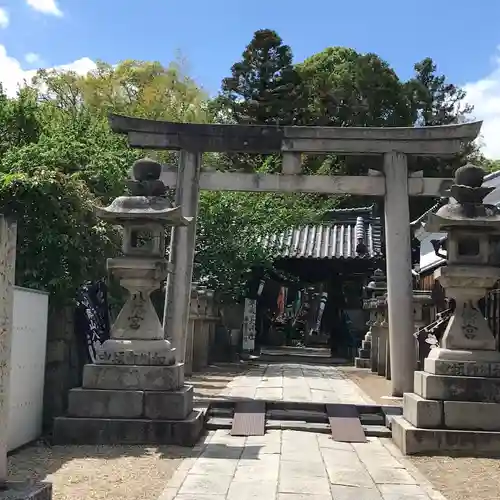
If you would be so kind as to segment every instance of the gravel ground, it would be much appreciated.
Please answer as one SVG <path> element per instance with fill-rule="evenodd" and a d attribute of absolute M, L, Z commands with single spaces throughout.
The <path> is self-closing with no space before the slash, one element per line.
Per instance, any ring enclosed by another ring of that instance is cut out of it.
<path fill-rule="evenodd" d="M 420 456 L 410 456 L 406 457 L 448 500 L 498 500 L 500 496 L 500 455 L 496 458 L 477 458 L 454 456 L 438 456 L 434 457 Z M 386 399 L 382 397 L 390 394 L 390 382 L 384 378 L 365 370 L 348 367 L 339 367 L 345 374 L 373 399 L 380 404 L 402 404 L 401 400 Z"/>
<path fill-rule="evenodd" d="M 346 366 L 338 366 L 337 368 L 341 371 L 352 381 L 359 387 L 374 401 L 381 405 L 399 405 L 403 403 L 398 399 L 393 399 L 389 397 L 391 393 L 391 382 L 383 377 L 376 375 L 369 370 Z"/>
<path fill-rule="evenodd" d="M 9 479 L 14 480 L 47 480 L 53 483 L 53 500 L 132 500 L 156 500 L 183 459 L 190 456 L 190 449 L 171 446 L 152 447 L 142 446 L 50 446 L 40 440 L 39 442 L 21 449 L 9 456 Z M 195 386 L 195 397 L 209 398 L 217 396 L 235 376 L 247 368 L 238 364 L 210 366 L 205 373 L 196 374 L 185 382 Z"/>
<path fill-rule="evenodd" d="M 498 500 L 500 496 L 500 456 L 496 458 L 476 458 L 441 456 L 439 457 L 407 457 L 433 484 L 448 500 Z"/>
<path fill-rule="evenodd" d="M 190 450 L 171 446 L 157 447 L 133 446 L 58 446 L 50 447 L 42 443 L 21 449 L 9 457 L 9 475 L 11 480 L 47 480 L 53 483 L 53 500 L 123 500 L 156 500 L 170 478 L 185 457 L 189 455 Z"/>

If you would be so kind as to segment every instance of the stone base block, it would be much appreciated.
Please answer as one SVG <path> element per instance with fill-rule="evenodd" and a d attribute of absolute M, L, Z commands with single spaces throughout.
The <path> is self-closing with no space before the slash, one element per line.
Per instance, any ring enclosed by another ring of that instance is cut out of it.
<path fill-rule="evenodd" d="M 496 362 L 476 361 L 455 361 L 435 359 L 426 358 L 424 362 L 424 371 L 435 375 L 452 376 L 481 377 L 500 378 L 500 363 Z"/>
<path fill-rule="evenodd" d="M 168 444 L 184 446 L 194 446 L 202 433 L 204 425 L 204 414 L 200 411 L 194 411 L 184 420 L 117 419 L 84 418 L 68 417 L 58 417 L 54 420 L 53 439 L 54 444 L 64 445 L 96 445 L 100 444 L 117 445 L 147 444 L 152 445 Z"/>
<path fill-rule="evenodd" d="M 500 431 L 500 404 L 496 403 L 473 402 L 455 401 L 444 401 L 444 421 L 445 427 L 452 429 L 490 431 Z"/>
<path fill-rule="evenodd" d="M 429 399 L 449 401 L 489 402 L 500 403 L 500 379 L 480 377 L 446 376 L 433 374 L 420 371 L 416 371 L 414 375 L 414 392 L 425 399 Z"/>
<path fill-rule="evenodd" d="M 70 389 L 68 400 L 68 416 L 81 417 L 112 418 L 139 418 L 143 415 L 144 407 L 144 391 L 120 390 L 109 390 L 78 388 Z"/>
<path fill-rule="evenodd" d="M 83 373 L 83 388 L 92 389 L 115 390 L 139 390 L 162 391 L 172 391 L 180 389 L 184 384 L 184 367 L 183 363 L 178 363 L 173 365 L 165 366 L 121 365 L 105 365 L 91 364 L 85 365 Z"/>
<path fill-rule="evenodd" d="M 392 437 L 395 443 L 405 455 L 424 454 L 422 455 L 444 454 L 452 452 L 468 453 L 476 456 L 496 454 L 500 451 L 500 432 L 487 432 L 464 430 L 436 429 L 424 429 L 415 427 L 402 416 L 395 416 L 392 421 Z"/>
<path fill-rule="evenodd" d="M 0 491 L 0 500 L 52 500 L 52 484 L 47 482 L 35 483 L 34 484 L 20 481 L 8 481 L 6 489 Z"/>
<path fill-rule="evenodd" d="M 171 365 L 175 363 L 175 357 L 176 353 L 167 339 L 141 340 L 115 339 L 107 339 L 98 350 L 97 355 L 100 364 L 139 365 Z"/>
<path fill-rule="evenodd" d="M 371 361 L 372 360 L 358 357 L 356 358 L 355 359 L 355 367 L 358 368 L 370 368 L 371 366 Z"/>
<path fill-rule="evenodd" d="M 183 386 L 179 391 L 165 392 L 144 392 L 144 417 L 152 419 L 183 420 L 193 411 L 193 386 Z"/>
<path fill-rule="evenodd" d="M 366 340 L 363 340 L 361 346 L 362 349 L 367 349 L 369 352 L 371 349 L 371 339 L 370 341 Z"/>
<path fill-rule="evenodd" d="M 443 404 L 441 401 L 429 400 L 425 399 L 418 395 L 413 393 L 405 393 L 403 396 L 403 417 L 413 425 L 420 428 L 438 428 L 442 426 L 443 422 Z"/>
<path fill-rule="evenodd" d="M 68 415 L 72 417 L 109 418 L 141 418 L 169 420 L 183 420 L 193 411 L 193 386 L 184 386 L 176 391 L 127 391 L 77 388 L 70 390 L 68 401 Z"/>
<path fill-rule="evenodd" d="M 370 357 L 371 352 L 370 349 L 367 349 L 361 348 L 359 349 L 358 350 L 358 355 L 360 358 L 369 359 Z"/>

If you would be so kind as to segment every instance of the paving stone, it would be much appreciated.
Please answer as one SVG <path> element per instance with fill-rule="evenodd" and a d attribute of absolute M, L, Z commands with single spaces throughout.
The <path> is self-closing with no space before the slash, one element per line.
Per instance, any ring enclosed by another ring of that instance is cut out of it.
<path fill-rule="evenodd" d="M 362 464 L 357 454 L 353 448 L 350 450 L 324 449 L 321 450 L 322 457 L 326 466 L 345 465 L 352 467 L 362 467 Z"/>
<path fill-rule="evenodd" d="M 255 394 L 255 399 L 274 400 L 283 400 L 283 389 L 280 387 L 257 387 Z"/>
<path fill-rule="evenodd" d="M 289 493 L 278 493 L 277 500 L 328 500 L 332 499 L 332 495 L 311 495 L 307 493 L 303 494 Z"/>
<path fill-rule="evenodd" d="M 358 487 L 335 485 L 331 485 L 331 491 L 333 500 L 382 500 L 382 496 L 377 488 L 370 488 Z"/>
<path fill-rule="evenodd" d="M 210 492 L 211 495 L 217 495 L 222 496 L 227 495 L 232 478 L 232 475 L 200 475 L 188 474 L 179 490 L 178 496 L 187 494 L 196 495 L 198 499 L 199 496 L 206 495 Z"/>
<path fill-rule="evenodd" d="M 322 477 L 326 477 L 327 473 L 325 467 L 323 463 L 311 462 L 303 461 L 302 463 L 298 461 L 290 461 L 282 459 L 280 465 L 279 472 L 280 470 L 280 478 L 284 475 L 293 476 L 306 476 L 311 478 Z"/>
<path fill-rule="evenodd" d="M 237 459 L 230 460 L 226 459 L 215 458 L 211 458 L 199 457 L 188 473 L 192 474 L 209 475 L 214 474 L 229 475 L 233 475 L 236 469 L 238 463 Z"/>
<path fill-rule="evenodd" d="M 365 468 L 361 466 L 359 467 L 351 467 L 338 465 L 332 466 L 327 466 L 327 471 L 330 483 L 335 485 L 339 485 L 363 488 L 375 488 L 375 483 Z"/>
<path fill-rule="evenodd" d="M 327 449 L 335 449 L 343 451 L 353 451 L 353 447 L 351 443 L 341 442 L 335 441 L 330 434 L 318 434 L 316 435 L 320 449 L 326 448 Z"/>
<path fill-rule="evenodd" d="M 231 483 L 227 497 L 227 500 L 274 500 L 277 495 L 277 479 L 271 481 L 266 479 L 260 479 L 258 476 L 244 480 L 238 480 L 235 478 Z"/>
<path fill-rule="evenodd" d="M 380 468 L 381 464 L 387 468 L 405 468 L 379 441 L 374 442 L 362 443 L 353 443 L 353 446 L 361 462 L 363 463 L 370 473 L 372 469 Z"/>
<path fill-rule="evenodd" d="M 379 487 L 383 500 L 428 500 L 429 498 L 425 492 L 420 486 L 414 485 L 401 485 L 383 484 L 379 486 Z"/>
<path fill-rule="evenodd" d="M 245 464 L 247 465 L 238 465 L 234 477 L 234 481 L 247 481 L 252 478 L 258 481 L 272 481 L 277 482 L 280 470 L 279 461 L 272 465 L 265 462 L 260 464 L 260 461 L 256 460 L 253 465 Z"/>
<path fill-rule="evenodd" d="M 216 495 L 204 494 L 196 493 L 194 494 L 180 494 L 175 497 L 175 500 L 224 500 L 226 499 L 226 495 Z"/>
<path fill-rule="evenodd" d="M 384 465 L 377 468 L 373 467 L 369 469 L 369 473 L 376 484 L 406 484 L 408 485 L 417 484 L 417 482 L 413 476 L 404 468 L 390 468 Z"/>
<path fill-rule="evenodd" d="M 281 450 L 282 459 L 293 461 L 306 462 L 322 462 L 320 450 L 317 441 L 314 446 L 313 444 L 296 443 L 289 441 L 282 441 Z M 310 434 L 314 436 L 314 433 L 307 433 Z"/>
<path fill-rule="evenodd" d="M 313 478 L 302 476 L 289 476 L 285 474 L 279 478 L 278 491 L 280 493 L 295 493 L 315 495 L 330 495 L 330 486 L 328 480 L 326 478 L 319 477 Z"/>
<path fill-rule="evenodd" d="M 229 459 L 236 460 L 240 458 L 245 448 L 241 446 L 231 446 L 224 443 L 209 443 L 200 456 L 204 458 L 225 459 Z"/>

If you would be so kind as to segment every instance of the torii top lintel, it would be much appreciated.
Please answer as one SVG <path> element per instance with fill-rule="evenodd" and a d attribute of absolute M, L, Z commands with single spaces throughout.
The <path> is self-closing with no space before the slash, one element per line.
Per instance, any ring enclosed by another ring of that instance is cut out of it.
<path fill-rule="evenodd" d="M 108 118 L 113 131 L 128 134 L 129 144 L 133 147 L 151 149 L 186 150 L 194 152 L 282 153 L 287 152 L 305 153 L 334 152 L 341 154 L 382 154 L 390 152 L 397 152 L 420 156 L 447 156 L 457 154 L 465 143 L 471 142 L 478 136 L 482 122 L 472 122 L 463 124 L 425 127 L 339 127 L 234 125 L 175 123 L 111 114 Z"/>

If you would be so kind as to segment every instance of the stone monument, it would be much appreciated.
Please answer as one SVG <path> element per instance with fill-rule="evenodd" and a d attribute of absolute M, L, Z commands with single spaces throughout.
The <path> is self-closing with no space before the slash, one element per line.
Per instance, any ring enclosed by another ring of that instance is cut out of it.
<path fill-rule="evenodd" d="M 122 256 L 108 259 L 107 267 L 129 294 L 111 329 L 110 339 L 103 344 L 98 352 L 96 363 L 84 366 L 83 387 L 70 390 L 68 405 L 68 416 L 55 418 L 54 439 L 56 443 L 165 444 L 193 445 L 202 431 L 202 414 L 193 410 L 193 387 L 184 385 L 184 364 L 175 362 L 175 351 L 168 340 L 164 338 L 164 331 L 150 299 L 151 292 L 158 289 L 170 270 L 165 255 L 165 231 L 168 226 L 188 225 L 192 220 L 182 216 L 181 207 L 172 207 L 165 195 L 166 188 L 160 180 L 161 164 L 144 158 L 133 165 L 133 179 L 128 183 L 131 195 L 118 197 L 107 208 L 96 208 L 98 217 L 123 228 Z"/>
<path fill-rule="evenodd" d="M 447 252 L 447 265 L 436 270 L 436 277 L 445 289 L 447 297 L 454 300 L 454 306 L 439 346 L 432 349 L 424 362 L 424 371 L 415 371 L 414 392 L 404 394 L 403 416 L 395 417 L 392 426 L 393 439 L 405 454 L 457 451 L 481 454 L 498 451 L 500 447 L 500 354 L 496 349 L 495 339 L 477 303 L 500 277 L 498 245 L 500 241 L 500 213 L 496 207 L 483 204 L 483 198 L 494 189 L 482 186 L 484 170 L 470 165 L 458 169 L 450 194 L 453 200 L 430 216 L 426 228 L 431 232 L 448 232 Z"/>

